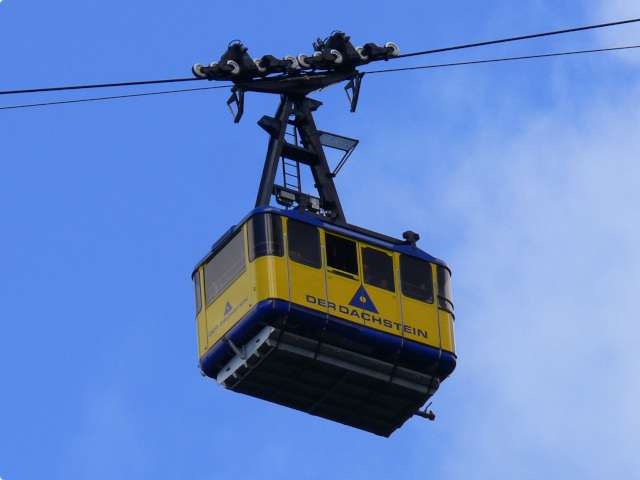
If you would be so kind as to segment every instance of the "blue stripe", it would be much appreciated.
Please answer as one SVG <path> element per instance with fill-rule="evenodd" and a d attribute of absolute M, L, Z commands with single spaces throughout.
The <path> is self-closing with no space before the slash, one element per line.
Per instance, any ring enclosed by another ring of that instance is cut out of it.
<path fill-rule="evenodd" d="M 401 351 L 402 357 L 427 365 L 437 365 L 436 375 L 442 380 L 451 374 L 456 366 L 456 356 L 452 353 L 405 338 L 348 321 L 331 315 L 327 318 L 326 314 L 280 299 L 267 299 L 260 302 L 250 309 L 245 316 L 232 327 L 224 337 L 231 340 L 235 345 L 241 346 L 257 333 L 259 326 L 267 324 L 273 325 L 277 319 L 287 318 L 287 322 L 294 321 L 319 330 L 326 327 L 327 331 L 340 335 L 353 342 L 385 351 L 391 354 Z M 221 339 L 200 358 L 200 368 L 205 375 L 216 378 L 219 369 L 235 354 L 226 341 Z"/>

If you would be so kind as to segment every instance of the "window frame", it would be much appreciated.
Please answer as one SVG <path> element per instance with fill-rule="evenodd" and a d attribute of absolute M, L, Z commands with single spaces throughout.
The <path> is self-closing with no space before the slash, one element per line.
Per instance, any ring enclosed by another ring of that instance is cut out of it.
<path fill-rule="evenodd" d="M 253 262 L 257 258 L 264 256 L 275 256 L 282 257 L 284 254 L 284 240 L 283 235 L 282 220 L 280 216 L 276 214 L 267 212 L 263 212 L 250 218 L 247 224 L 247 238 L 249 262 Z M 262 222 L 262 229 L 255 228 L 258 222 Z"/>
<path fill-rule="evenodd" d="M 332 271 L 341 275 L 357 280 L 360 275 L 358 252 L 358 242 L 352 239 L 338 235 L 325 230 L 325 252 L 327 269 L 337 269 Z M 345 255 L 337 255 L 333 253 L 345 253 Z M 347 253 L 344 248 L 348 246 L 349 251 Z"/>
<path fill-rule="evenodd" d="M 433 304 L 435 296 L 433 280 L 433 273 L 432 264 L 427 260 L 401 253 L 400 256 L 400 275 L 401 291 L 403 296 L 417 300 L 429 304 Z M 408 274 L 409 271 L 414 271 L 419 264 L 426 265 L 428 268 L 422 270 L 428 272 L 428 277 L 424 289 L 413 283 L 417 278 Z M 414 265 L 406 265 L 406 262 L 414 262 Z"/>
<path fill-rule="evenodd" d="M 393 293 L 396 293 L 395 280 L 395 272 L 393 255 L 385 251 L 366 244 L 361 244 L 360 248 L 361 260 L 363 272 L 363 283 L 374 287 L 383 289 Z M 375 258 L 371 258 L 369 252 L 374 252 L 373 255 L 384 259 L 390 263 L 384 265 Z M 383 286 L 383 281 L 387 281 L 387 287 Z M 387 272 L 381 272 L 381 269 L 387 270 Z M 370 272 L 366 272 L 367 268 Z"/>
<path fill-rule="evenodd" d="M 245 272 L 247 267 L 246 254 L 246 244 L 244 236 L 244 229 L 241 229 L 215 253 L 208 262 L 204 266 L 205 300 L 207 307 L 214 301 L 241 275 Z M 218 266 L 215 262 L 219 263 L 228 259 L 222 256 L 226 254 L 230 254 L 232 248 L 237 249 L 236 254 L 242 251 L 242 261 L 241 263 L 239 254 L 236 258 L 225 270 L 221 275 L 217 275 L 218 280 L 210 280 L 214 283 L 209 283 L 208 279 L 211 274 L 215 275 Z"/>
<path fill-rule="evenodd" d="M 454 307 L 452 299 L 451 278 L 451 273 L 448 268 L 441 265 L 436 265 L 436 275 L 438 290 L 438 303 L 439 307 L 451 313 L 454 311 Z M 443 275 L 446 277 L 443 279 Z"/>
<path fill-rule="evenodd" d="M 288 217 L 287 222 L 287 253 L 290 260 L 296 263 L 318 269 L 322 268 L 322 258 L 320 236 L 320 232 L 317 226 Z M 306 229 L 310 235 L 306 240 L 297 235 Z M 293 257 L 292 253 L 300 253 L 300 257 Z M 295 235 L 291 233 L 299 228 Z M 297 248 L 294 249 L 292 249 L 292 244 Z M 305 255 L 309 253 L 313 253 L 313 255 Z M 307 248 L 298 248 L 302 246 Z M 311 251 L 316 247 L 314 252 Z"/>
<path fill-rule="evenodd" d="M 195 272 L 193 277 L 195 293 L 196 313 L 196 317 L 202 310 L 202 303 L 203 305 L 202 299 L 201 276 L 200 269 L 197 269 Z"/>

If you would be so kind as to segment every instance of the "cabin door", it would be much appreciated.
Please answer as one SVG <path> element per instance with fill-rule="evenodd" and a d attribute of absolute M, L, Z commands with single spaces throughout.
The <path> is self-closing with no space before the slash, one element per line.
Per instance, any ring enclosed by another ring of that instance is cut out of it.
<path fill-rule="evenodd" d="M 362 280 L 359 268 L 359 259 L 357 243 L 348 238 L 325 232 L 325 251 L 328 301 L 327 306 L 329 314 L 349 321 L 359 325 L 365 324 L 362 318 L 363 309 L 361 300 L 362 294 Z"/>

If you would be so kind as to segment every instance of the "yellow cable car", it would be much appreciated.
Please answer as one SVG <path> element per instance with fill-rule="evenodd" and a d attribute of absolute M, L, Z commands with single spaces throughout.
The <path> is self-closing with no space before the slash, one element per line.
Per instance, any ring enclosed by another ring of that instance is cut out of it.
<path fill-rule="evenodd" d="M 441 381 L 452 372 L 456 364 L 449 268 L 441 261 L 404 242 L 361 230 L 332 225 L 307 213 L 260 206 L 221 238 L 194 271 L 200 365 L 202 372 L 227 388 L 333 420 L 387 437 L 408 419 L 435 393 Z"/>
<path fill-rule="evenodd" d="M 275 119 L 265 116 L 258 123 L 271 135 L 256 206 L 241 222 L 227 231 L 193 270 L 200 370 L 228 389 L 263 399 L 387 437 L 415 414 L 433 419 L 433 413 L 419 410 L 456 367 L 453 306 L 448 265 L 416 247 L 417 233 L 405 232 L 403 241 L 347 224 L 336 190 L 323 147 L 344 151 L 341 166 L 357 144 L 356 140 L 317 130 L 311 113 L 321 104 L 305 96 L 311 91 L 350 78 L 349 88 L 359 88 L 360 74 L 355 69 L 302 75 L 281 78 L 237 81 L 231 101 L 238 103 L 238 121 L 245 90 L 278 93 L 282 96 Z M 300 164 L 310 166 L 318 198 L 301 192 Z M 344 59 L 356 51 L 344 36 L 339 44 L 333 36 L 320 47 L 338 51 Z M 248 64 L 246 50 L 233 44 L 222 58 L 235 66 Z M 197 68 L 199 73 L 210 71 L 217 80 L 221 66 Z M 273 183 L 280 163 L 284 181 L 282 186 Z M 396 46 L 380 50 L 379 55 L 391 55 Z M 269 206 L 272 195 L 284 208 Z M 357 89 L 352 97 L 352 111 L 357 100 Z M 293 143 L 286 140 L 292 128 Z"/>

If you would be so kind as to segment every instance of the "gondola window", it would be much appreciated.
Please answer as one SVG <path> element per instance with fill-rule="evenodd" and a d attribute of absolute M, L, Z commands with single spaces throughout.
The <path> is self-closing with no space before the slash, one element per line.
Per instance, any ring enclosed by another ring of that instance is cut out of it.
<path fill-rule="evenodd" d="M 315 226 L 289 219 L 287 222 L 288 246 L 290 259 L 296 262 L 316 268 L 320 268 L 322 264 L 320 249 L 320 238 L 318 229 Z"/>
<path fill-rule="evenodd" d="M 358 274 L 358 268 L 357 249 L 356 242 L 342 237 L 326 233 L 325 236 L 327 260 L 327 267 L 336 269 L 357 276 Z"/>
<path fill-rule="evenodd" d="M 452 293 L 451 291 L 450 274 L 449 270 L 441 266 L 437 266 L 438 297 L 439 305 L 442 308 L 450 312 L 453 312 Z"/>
<path fill-rule="evenodd" d="M 369 247 L 362 247 L 363 275 L 364 283 L 393 292 L 395 292 L 393 269 L 393 260 L 392 256 L 380 250 Z"/>
<path fill-rule="evenodd" d="M 245 270 L 246 266 L 244 240 L 243 231 L 241 230 L 206 264 L 204 268 L 205 286 L 205 297 L 208 306 L 214 300 Z"/>
<path fill-rule="evenodd" d="M 202 308 L 201 290 L 200 271 L 196 271 L 194 277 L 195 298 L 196 304 L 196 315 L 199 314 Z"/>
<path fill-rule="evenodd" d="M 430 263 L 424 260 L 402 254 L 400 257 L 400 265 L 401 287 L 403 295 L 418 300 L 429 303 L 433 303 L 434 298 L 432 269 Z"/>
<path fill-rule="evenodd" d="M 249 260 L 253 261 L 257 258 L 262 256 L 269 255 L 282 256 L 284 251 L 283 244 L 282 222 L 280 216 L 267 213 L 263 213 L 252 218 L 248 223 Z"/>

